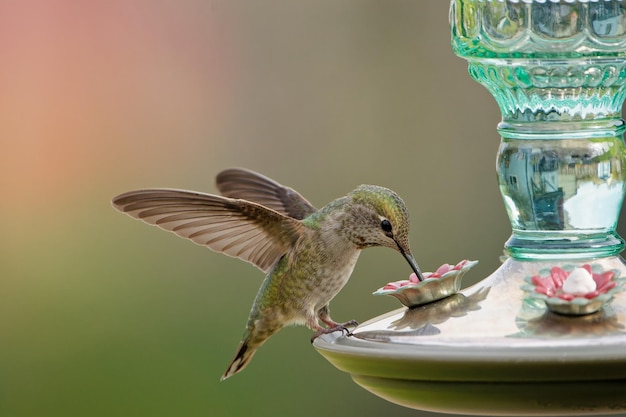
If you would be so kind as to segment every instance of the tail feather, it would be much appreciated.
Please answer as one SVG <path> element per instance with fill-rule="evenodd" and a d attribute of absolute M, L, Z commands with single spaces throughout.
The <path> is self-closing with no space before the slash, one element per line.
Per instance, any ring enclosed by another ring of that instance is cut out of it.
<path fill-rule="evenodd" d="M 253 356 L 257 349 L 257 347 L 250 348 L 248 343 L 248 339 L 245 339 L 241 344 L 234 358 L 225 372 L 222 376 L 220 380 L 222 381 L 234 375 L 244 369 L 247 365 Z"/>

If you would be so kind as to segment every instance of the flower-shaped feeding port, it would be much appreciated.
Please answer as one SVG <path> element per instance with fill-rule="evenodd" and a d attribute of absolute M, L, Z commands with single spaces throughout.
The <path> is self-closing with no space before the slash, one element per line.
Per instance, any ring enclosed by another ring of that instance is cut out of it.
<path fill-rule="evenodd" d="M 402 280 L 389 283 L 372 294 L 376 295 L 390 295 L 395 297 L 404 305 L 408 307 L 414 307 L 442 299 L 452 295 L 459 291 L 461 287 L 462 278 L 468 270 L 478 263 L 478 261 L 463 260 L 454 266 L 447 264 L 443 264 L 434 272 L 429 272 L 423 273 L 424 280 L 420 282 L 415 273 L 411 274 L 408 280 Z"/>
<path fill-rule="evenodd" d="M 569 265 L 562 268 L 557 266 L 539 271 L 538 275 L 524 278 L 526 283 L 521 288 L 529 292 L 530 296 L 544 301 L 551 312 L 567 315 L 584 315 L 596 312 L 611 301 L 616 293 L 623 290 L 624 280 L 618 279 L 619 271 L 615 270 L 605 270 L 599 265 L 592 265 L 586 264 L 579 267 L 573 265 Z"/>

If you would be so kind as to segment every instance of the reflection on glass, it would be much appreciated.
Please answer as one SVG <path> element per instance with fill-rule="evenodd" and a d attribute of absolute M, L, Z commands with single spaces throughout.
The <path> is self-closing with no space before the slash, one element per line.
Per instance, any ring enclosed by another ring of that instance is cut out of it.
<path fill-rule="evenodd" d="M 500 187 L 514 232 L 546 230 L 555 231 L 579 231 L 587 233 L 605 233 L 614 230 L 621 206 L 624 190 L 623 146 L 620 139 L 614 138 L 589 140 L 561 140 L 557 141 L 537 140 L 503 140 L 500 149 L 497 168 Z"/>
<path fill-rule="evenodd" d="M 456 317 L 462 317 L 469 313 L 480 309 L 480 303 L 485 300 L 489 292 L 489 288 L 483 288 L 470 295 L 458 293 L 438 301 L 406 309 L 403 315 L 391 322 L 386 330 L 377 329 L 372 331 L 368 330 L 366 325 L 354 332 L 354 337 L 365 340 L 389 342 L 402 342 L 403 338 L 419 336 L 432 336 L 440 333 L 440 329 L 435 326 Z"/>
<path fill-rule="evenodd" d="M 516 318 L 516 324 L 519 329 L 518 333 L 510 335 L 509 337 L 524 338 L 597 338 L 624 333 L 625 329 L 618 319 L 616 314 L 611 307 L 606 307 L 595 313 L 584 316 L 580 316 L 573 320 L 571 316 L 566 316 L 553 313 L 546 310 L 544 305 L 536 300 L 526 297 L 522 309 Z"/>

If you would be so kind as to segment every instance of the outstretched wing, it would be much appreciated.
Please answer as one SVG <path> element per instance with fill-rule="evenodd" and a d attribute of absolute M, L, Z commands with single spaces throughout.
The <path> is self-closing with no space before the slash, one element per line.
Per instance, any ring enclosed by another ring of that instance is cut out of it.
<path fill-rule="evenodd" d="M 113 199 L 113 206 L 120 211 L 149 224 L 154 225 L 218 252 L 250 262 L 266 273 L 277 259 L 287 252 L 288 248 L 298 237 L 303 227 L 299 221 L 252 202 L 213 195 L 181 190 L 165 189 L 148 189 L 124 193 Z"/>
<path fill-rule="evenodd" d="M 317 211 L 316 208 L 296 191 L 291 188 L 282 185 L 269 178 L 250 170 L 239 168 L 234 168 L 221 171 L 216 178 L 216 183 L 217 187 L 222 194 L 227 197 L 248 200 L 272 209 L 280 213 L 296 219 L 302 219 Z"/>

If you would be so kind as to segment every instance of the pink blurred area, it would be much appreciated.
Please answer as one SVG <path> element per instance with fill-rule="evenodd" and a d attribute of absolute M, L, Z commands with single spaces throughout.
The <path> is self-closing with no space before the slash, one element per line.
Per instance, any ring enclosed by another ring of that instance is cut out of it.
<path fill-rule="evenodd" d="M 105 175 L 110 183 L 123 176 L 132 176 L 143 169 L 167 165 L 167 159 L 187 158 L 211 147 L 211 138 L 219 134 L 220 122 L 228 115 L 230 87 L 234 76 L 235 42 L 231 34 L 233 26 L 224 7 L 212 1 L 176 2 L 142 0 L 134 1 L 79 2 L 70 0 L 4 1 L 0 7 L 0 127 L 1 147 L 0 182 L 5 196 L 1 210 L 24 210 L 35 201 L 52 201 L 98 183 Z"/>

